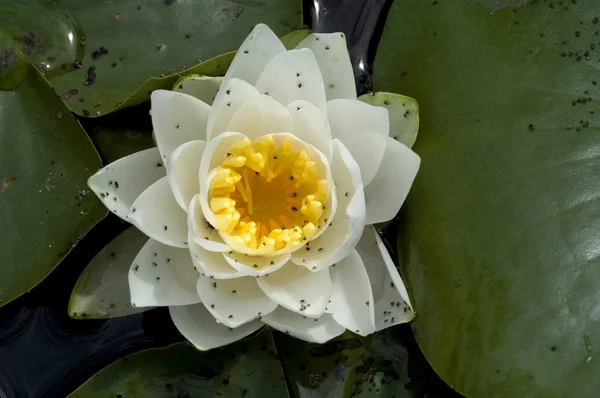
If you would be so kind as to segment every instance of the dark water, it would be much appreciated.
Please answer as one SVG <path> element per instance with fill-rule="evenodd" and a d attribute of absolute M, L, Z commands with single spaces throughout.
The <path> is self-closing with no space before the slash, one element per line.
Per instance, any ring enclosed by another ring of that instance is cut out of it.
<path fill-rule="evenodd" d="M 67 305 L 70 293 L 80 273 L 99 250 L 125 227 L 120 220 L 111 215 L 92 230 L 43 283 L 19 299 L 0 309 L 0 398 L 63 398 L 98 371 L 118 358 L 145 348 L 162 346 L 183 340 L 173 325 L 165 309 L 157 309 L 141 314 L 109 320 L 71 320 L 67 314 Z M 304 2 L 305 24 L 320 32 L 342 31 L 346 33 L 356 78 L 358 93 L 368 92 L 372 86 L 373 61 L 386 16 L 392 1 L 388 0 L 315 0 Z M 448 397 L 453 394 L 429 368 L 420 368 L 417 374 L 413 374 L 413 379 L 421 384 L 420 395 L 424 397 Z M 425 362 L 407 324 L 396 328 L 406 341 L 411 361 Z"/>

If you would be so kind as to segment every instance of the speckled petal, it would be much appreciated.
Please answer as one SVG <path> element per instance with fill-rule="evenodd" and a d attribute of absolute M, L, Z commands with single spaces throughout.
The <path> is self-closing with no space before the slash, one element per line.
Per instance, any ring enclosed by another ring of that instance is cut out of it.
<path fill-rule="evenodd" d="M 313 33 L 307 36 L 296 48 L 308 48 L 312 50 L 319 65 L 323 78 L 327 100 L 342 98 L 351 99 L 357 98 L 354 74 L 350 59 L 346 42 L 346 38 L 343 33 L 337 32 L 335 33 Z"/>
<path fill-rule="evenodd" d="M 213 138 L 226 131 L 226 127 L 233 116 L 246 102 L 260 94 L 258 90 L 253 86 L 245 81 L 237 78 L 232 78 L 222 84 L 218 94 L 215 99 L 208 119 L 207 126 L 206 140 L 210 142 Z"/>
<path fill-rule="evenodd" d="M 261 73 L 269 62 L 278 54 L 284 52 L 286 49 L 280 40 L 270 28 L 264 24 L 257 24 L 244 41 L 239 48 L 224 78 L 224 82 L 231 78 L 238 78 L 244 80 L 253 85 L 256 83 Z"/>
<path fill-rule="evenodd" d="M 134 259 L 129 272 L 129 283 L 132 305 L 138 307 L 184 305 L 199 303 L 200 299 L 195 288 L 198 275 L 193 269 L 192 263 L 188 250 L 170 247 L 150 238 Z"/>
<path fill-rule="evenodd" d="M 264 325 L 260 322 L 256 321 L 247 323 L 237 328 L 229 328 L 217 322 L 214 318 L 202 304 L 169 307 L 170 314 L 173 322 L 181 334 L 199 350 L 203 351 L 227 345 L 245 337 L 260 329 Z"/>
<path fill-rule="evenodd" d="M 307 49 L 300 49 L 296 50 L 292 50 L 276 55 L 265 68 L 257 82 L 256 87 L 261 94 L 265 94 L 271 96 L 285 106 L 295 100 L 305 100 L 311 103 L 323 111 L 326 109 L 326 96 L 320 69 L 314 56 L 311 50 Z"/>
<path fill-rule="evenodd" d="M 205 140 L 206 136 L 206 127 L 208 118 L 211 111 L 211 107 L 205 103 L 189 95 L 167 90 L 157 90 L 151 93 L 151 112 L 154 137 L 160 152 L 163 159 L 166 160 L 174 149 L 187 142 L 194 140 Z"/>
<path fill-rule="evenodd" d="M 167 172 L 168 178 L 174 197 L 183 210 L 187 212 L 191 200 L 195 195 L 199 193 L 199 180 L 198 176 L 200 161 L 206 145 L 206 141 L 194 140 L 183 144 L 173 151 L 169 157 L 167 163 Z"/>
<path fill-rule="evenodd" d="M 332 314 L 333 319 L 341 325 L 355 333 L 364 336 L 371 334 L 375 332 L 375 323 L 373 295 L 366 269 L 360 256 L 355 249 L 348 256 L 329 269 L 333 287 L 332 294 L 330 302 L 327 306 L 326 312 Z"/>
<path fill-rule="evenodd" d="M 241 106 L 238 111 L 234 114 L 226 128 L 226 131 L 242 133 L 252 140 L 267 134 L 286 132 L 290 133 L 293 131 L 294 125 L 292 118 L 288 110 L 278 102 L 266 95 L 260 95 L 251 99 Z"/>
<path fill-rule="evenodd" d="M 287 309 L 308 317 L 316 318 L 322 315 L 329 300 L 332 292 L 332 284 L 327 269 L 319 272 L 310 272 L 305 268 L 289 262 L 278 270 L 272 273 L 258 278 L 257 281 L 262 290 L 274 301 Z"/>
<path fill-rule="evenodd" d="M 139 229 L 148 236 L 166 245 L 183 248 L 187 248 L 187 218 L 186 214 L 177 203 L 171 190 L 167 177 L 163 177 L 145 190 L 136 200 L 131 207 L 127 216 L 128 220 Z"/>
<path fill-rule="evenodd" d="M 197 283 L 197 291 L 203 303 L 209 312 L 214 316 L 216 320 L 226 326 L 234 328 L 238 327 L 262 316 L 271 313 L 278 305 L 267 297 L 259 287 L 254 277 L 243 277 L 234 279 L 220 280 L 216 280 L 204 277 L 200 277 Z"/>
<path fill-rule="evenodd" d="M 397 324 L 408 322 L 414 318 L 414 312 L 405 286 L 382 240 L 372 226 L 367 226 L 357 246 L 357 250 L 361 256 L 369 277 L 375 302 L 375 314 L 376 330 L 378 331 Z"/>
<path fill-rule="evenodd" d="M 101 169 L 95 174 L 89 178 L 87 184 L 109 210 L 127 221 L 126 216 L 132 204 L 144 190 L 161 178 L 165 176 L 165 170 L 157 148 L 150 148 L 119 159 Z"/>
<path fill-rule="evenodd" d="M 315 146 L 315 148 L 324 154 L 328 160 L 331 160 L 332 152 L 332 141 L 330 128 L 326 112 L 322 111 L 309 102 L 304 100 L 297 100 L 290 103 L 287 107 L 293 120 L 294 125 L 292 133 L 300 139 Z"/>

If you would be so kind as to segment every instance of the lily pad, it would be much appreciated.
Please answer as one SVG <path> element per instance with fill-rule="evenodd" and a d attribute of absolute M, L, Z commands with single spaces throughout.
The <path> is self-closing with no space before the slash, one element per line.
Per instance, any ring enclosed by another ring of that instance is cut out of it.
<path fill-rule="evenodd" d="M 130 227 L 119 235 L 101 250 L 87 266 L 79 278 L 74 288 L 69 301 L 68 311 L 71 318 L 78 319 L 97 319 L 112 318 L 141 312 L 151 309 L 134 307 L 130 304 L 130 297 L 128 281 L 128 274 L 132 263 L 144 244 L 148 241 L 148 237 L 134 227 Z"/>
<path fill-rule="evenodd" d="M 280 348 L 280 355 L 293 397 L 309 396 L 314 397 L 392 397 L 401 398 L 412 397 L 414 388 L 408 386 L 410 379 L 408 372 L 408 353 L 404 346 L 396 336 L 397 331 L 389 329 L 371 336 L 363 337 L 348 332 L 324 344 L 308 343 L 280 333 L 275 334 L 276 345 Z"/>
<path fill-rule="evenodd" d="M 600 9 L 596 1 L 548 2 L 458 0 L 419 2 L 404 0 L 393 3 L 376 58 L 374 82 L 377 89 L 406 94 L 420 100 L 421 130 L 414 149 L 422 158 L 421 168 L 405 206 L 399 249 L 403 271 L 418 314 L 413 323 L 416 338 L 427 359 L 445 381 L 466 396 L 513 396 L 540 397 L 595 396 L 600 388 L 600 362 L 594 356 L 600 344 L 599 298 L 600 272 L 600 166 L 600 140 L 597 108 L 600 49 Z"/>
<path fill-rule="evenodd" d="M 95 375 L 72 394 L 69 398 L 92 398 L 119 397 L 123 398 L 186 397 L 287 397 L 288 393 L 270 331 L 265 327 L 261 332 L 251 337 L 222 348 L 201 352 L 186 343 L 178 343 L 165 348 L 145 350 L 122 359 L 110 365 Z"/>
<path fill-rule="evenodd" d="M 236 50 L 252 27 L 260 22 L 267 23 L 279 36 L 302 26 L 301 5 L 300 0 L 286 1 L 273 0 L 253 1 L 223 1 L 219 2 L 160 0 L 150 2 L 110 0 L 98 0 L 82 2 L 78 0 L 56 0 L 55 6 L 67 11 L 77 23 L 85 38 L 85 48 L 81 59 L 75 60 L 78 70 L 55 77 L 50 81 L 59 94 L 75 89 L 79 92 L 67 100 L 67 104 L 77 115 L 92 116 L 106 114 L 125 102 L 141 85 L 145 86 L 141 93 L 160 88 L 157 82 L 145 81 L 151 77 L 171 76 L 201 62 L 228 51 Z M 189 70 L 185 73 L 221 74 L 228 64 L 222 60 L 222 70 L 209 72 L 205 66 L 200 70 Z M 141 102 L 139 90 L 130 101 L 130 105 Z M 177 77 L 166 85 L 172 86 Z M 70 37 L 66 36 L 62 39 L 68 41 Z"/>
<path fill-rule="evenodd" d="M 56 97 L 48 83 L 32 66 L 16 91 L 0 91 L 0 205 L 0 269 L 2 273 L 0 280 L 0 305 L 5 304 L 32 288 L 44 279 L 90 228 L 103 218 L 107 212 L 94 195 L 90 195 L 86 183 L 88 177 L 101 167 L 100 159 L 87 135 L 60 99 Z"/>

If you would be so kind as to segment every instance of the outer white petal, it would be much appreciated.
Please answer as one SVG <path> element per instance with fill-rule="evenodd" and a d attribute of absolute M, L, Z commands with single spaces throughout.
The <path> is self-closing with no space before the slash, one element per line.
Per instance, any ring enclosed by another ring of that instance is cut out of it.
<path fill-rule="evenodd" d="M 334 320 L 346 328 L 362 336 L 366 336 L 375 332 L 375 325 L 374 304 L 373 295 L 366 269 L 360 256 L 355 249 L 349 255 L 334 266 L 330 268 L 330 273 L 333 285 L 333 290 L 331 298 L 326 310 L 328 314 L 331 313 Z"/>
<path fill-rule="evenodd" d="M 280 269 L 270 274 L 258 278 L 257 281 L 262 290 L 274 301 L 287 309 L 308 317 L 318 317 L 323 314 L 332 292 L 332 284 L 330 279 L 328 270 L 316 272 L 311 272 L 304 268 L 289 262 Z"/>
<path fill-rule="evenodd" d="M 205 140 L 206 136 L 206 127 L 208 118 L 211 111 L 211 107 L 205 103 L 189 95 L 172 91 L 164 90 L 157 90 L 151 93 L 151 112 L 154 137 L 163 159 L 167 159 L 171 152 L 181 145 L 189 141 L 196 140 Z"/>
<path fill-rule="evenodd" d="M 203 303 L 209 312 L 214 316 L 216 320 L 228 327 L 236 328 L 252 320 L 259 318 L 263 315 L 268 314 L 275 310 L 277 304 L 264 294 L 258 285 L 255 277 L 243 277 L 234 279 L 220 280 L 219 281 L 204 277 L 199 277 L 197 284 L 197 291 Z"/>
<path fill-rule="evenodd" d="M 414 318 L 414 312 L 405 286 L 382 240 L 372 226 L 367 226 L 359 243 L 357 249 L 365 265 L 372 287 L 375 304 L 375 312 L 376 330 L 378 331 L 396 324 L 408 322 Z"/>
<path fill-rule="evenodd" d="M 184 305 L 199 303 L 200 299 L 195 289 L 198 275 L 194 270 L 188 250 L 171 247 L 149 238 L 132 263 L 129 273 L 129 283 L 132 305 L 136 307 Z"/>
<path fill-rule="evenodd" d="M 138 196 L 147 188 L 156 181 L 165 176 L 165 171 L 157 148 L 151 148 L 130 155 L 120 159 L 104 167 L 88 179 L 87 184 L 100 199 L 107 208 L 115 214 L 124 219 L 130 207 Z"/>
<path fill-rule="evenodd" d="M 217 279 L 229 279 L 242 277 L 243 275 L 229 265 L 225 260 L 222 253 L 205 250 L 196 241 L 190 234 L 189 247 L 193 268 L 203 276 L 205 277 Z"/>
<path fill-rule="evenodd" d="M 279 306 L 276 310 L 262 318 L 263 322 L 275 329 L 288 334 L 305 341 L 319 343 L 324 343 L 342 334 L 346 329 L 335 322 L 330 314 L 325 314 L 318 318 L 309 318 L 287 310 Z"/>
<path fill-rule="evenodd" d="M 219 234 L 214 228 L 206 219 L 203 214 L 199 198 L 201 195 L 196 195 L 191 201 L 188 210 L 188 227 L 192 240 L 197 244 L 206 250 L 216 252 L 227 252 L 231 250 L 229 246 L 225 244 Z"/>
<path fill-rule="evenodd" d="M 332 141 L 330 128 L 326 112 L 324 112 L 309 102 L 304 100 L 297 100 L 290 103 L 287 108 L 293 120 L 294 125 L 292 133 L 297 137 L 302 140 L 313 145 L 326 156 L 328 160 L 331 160 L 332 148 Z"/>
<path fill-rule="evenodd" d="M 332 137 L 340 140 L 349 150 L 360 167 L 363 183 L 366 187 L 374 177 L 381 163 L 386 146 L 389 133 L 389 118 L 387 109 L 370 105 L 357 100 L 338 99 L 327 102 L 329 120 L 331 128 Z"/>
<path fill-rule="evenodd" d="M 197 305 L 169 307 L 170 314 L 173 321 L 179 332 L 199 350 L 207 350 L 227 345 L 243 338 L 260 329 L 264 325 L 257 321 L 248 323 L 237 328 L 229 328 L 217 322 L 202 304 L 195 304 Z"/>
<path fill-rule="evenodd" d="M 314 56 L 311 50 L 307 49 L 300 49 L 298 50 L 292 50 L 276 55 L 265 68 L 257 82 L 256 87 L 261 94 L 266 94 L 271 96 L 285 106 L 295 100 L 305 100 L 311 103 L 323 111 L 326 109 L 326 100 L 325 91 L 320 69 Z"/>
<path fill-rule="evenodd" d="M 310 242 L 310 250 L 300 250 L 292 254 L 292 262 L 314 271 L 323 269 L 341 260 L 351 253 L 361 236 L 365 225 L 365 200 L 359 167 L 349 152 L 337 138 L 333 143 L 333 159 L 331 165 L 331 170 L 336 186 L 336 192 L 338 207 L 336 216 L 322 235 Z"/>
<path fill-rule="evenodd" d="M 173 88 L 173 91 L 179 92 L 190 95 L 210 105 L 212 105 L 221 85 L 223 78 L 219 76 L 216 77 L 199 75 L 194 75 L 192 76 L 185 76 L 178 81 Z"/>
<path fill-rule="evenodd" d="M 250 99 L 259 95 L 259 91 L 255 87 L 243 80 L 233 78 L 223 82 L 215 99 L 208 119 L 206 132 L 207 141 L 211 140 L 218 135 L 225 132 L 230 120 L 240 107 Z"/>
<path fill-rule="evenodd" d="M 278 270 L 289 261 L 291 255 L 288 253 L 276 256 L 267 257 L 259 256 L 250 256 L 233 252 L 228 253 L 223 253 L 224 259 L 229 265 L 237 270 L 242 274 L 250 276 L 262 276 Z"/>
<path fill-rule="evenodd" d="M 199 180 L 198 176 L 201 157 L 206 146 L 206 142 L 201 140 L 195 140 L 183 144 L 173 151 L 169 157 L 167 163 L 167 172 L 168 178 L 174 197 L 183 210 L 187 212 L 191 200 L 195 195 L 199 193 Z"/>
<path fill-rule="evenodd" d="M 291 115 L 286 108 L 269 96 L 261 95 L 251 99 L 241 106 L 238 111 L 234 114 L 226 128 L 226 131 L 242 133 L 252 140 L 261 136 L 268 134 L 286 132 L 292 132 L 294 125 Z"/>
<path fill-rule="evenodd" d="M 187 218 L 186 214 L 177 203 L 171 190 L 167 177 L 163 177 L 145 190 L 135 201 L 131 207 L 127 216 L 129 221 L 148 236 L 166 245 L 183 248 L 187 248 Z"/>
<path fill-rule="evenodd" d="M 372 224 L 387 221 L 391 219 L 397 214 L 405 200 L 411 187 L 420 166 L 420 157 L 410 149 L 403 144 L 397 141 L 392 138 L 388 137 L 388 141 L 380 168 L 371 183 L 365 187 L 366 207 L 366 224 Z"/>
<path fill-rule="evenodd" d="M 224 82 L 231 78 L 239 78 L 253 85 L 256 83 L 261 73 L 269 62 L 278 54 L 284 52 L 286 49 L 280 40 L 268 26 L 264 24 L 257 24 L 242 44 L 236 54 L 224 78 Z"/>
<path fill-rule="evenodd" d="M 296 48 L 309 48 L 313 52 L 321 70 L 328 100 L 340 98 L 356 99 L 357 97 L 354 75 L 346 42 L 345 34 L 337 32 L 338 33 L 314 33 L 307 36 Z"/>

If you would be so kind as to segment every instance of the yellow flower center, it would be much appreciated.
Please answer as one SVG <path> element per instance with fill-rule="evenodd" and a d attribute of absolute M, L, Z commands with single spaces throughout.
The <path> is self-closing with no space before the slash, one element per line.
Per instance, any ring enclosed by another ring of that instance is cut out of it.
<path fill-rule="evenodd" d="M 291 139 L 288 135 L 277 148 L 272 135 L 266 135 L 253 141 L 245 138 L 231 145 L 210 184 L 209 205 L 215 216 L 217 230 L 234 239 L 227 240 L 234 243 L 233 249 L 242 247 L 246 253 L 253 255 L 268 255 L 286 248 L 293 251 L 315 235 L 324 212 L 327 195 L 327 180 L 320 178 L 316 163 L 305 150 L 293 152 Z"/>

